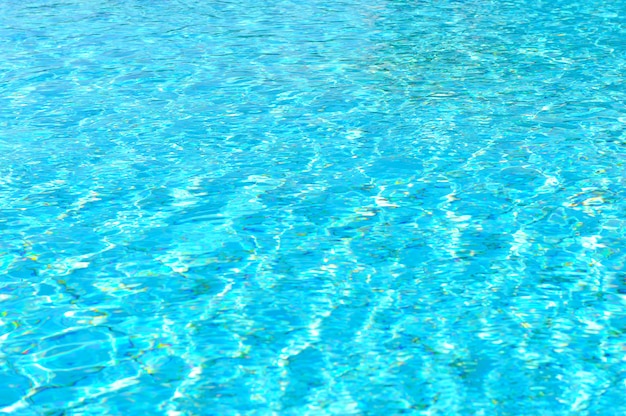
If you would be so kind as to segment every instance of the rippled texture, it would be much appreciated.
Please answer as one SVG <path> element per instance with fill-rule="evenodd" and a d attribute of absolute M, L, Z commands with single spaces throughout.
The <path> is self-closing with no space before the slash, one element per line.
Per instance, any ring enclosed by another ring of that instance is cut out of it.
<path fill-rule="evenodd" d="M 5 0 L 0 7 L 0 411 L 23 415 L 100 414 L 370 414 L 626 414 L 626 129 L 626 2 L 590 0 L 530 1 L 305 0 L 177 1 Z"/>

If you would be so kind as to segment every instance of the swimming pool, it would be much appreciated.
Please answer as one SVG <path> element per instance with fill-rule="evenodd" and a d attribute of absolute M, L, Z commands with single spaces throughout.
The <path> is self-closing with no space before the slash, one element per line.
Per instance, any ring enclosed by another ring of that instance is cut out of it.
<path fill-rule="evenodd" d="M 19 415 L 110 414 L 224 415 L 235 414 L 499 414 L 626 414 L 626 201 L 626 87 L 626 4 L 622 1 L 441 0 L 163 1 L 24 0 L 0 2 L 0 411 Z"/>

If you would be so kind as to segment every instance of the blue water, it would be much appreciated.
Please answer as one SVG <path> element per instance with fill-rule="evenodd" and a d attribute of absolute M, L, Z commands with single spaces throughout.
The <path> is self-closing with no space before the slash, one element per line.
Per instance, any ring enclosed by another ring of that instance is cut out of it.
<path fill-rule="evenodd" d="M 0 2 L 0 412 L 22 415 L 344 415 L 439 414 L 514 415 L 626 415 L 626 1 L 574 0 L 375 0 L 175 1 L 8 0 Z"/>

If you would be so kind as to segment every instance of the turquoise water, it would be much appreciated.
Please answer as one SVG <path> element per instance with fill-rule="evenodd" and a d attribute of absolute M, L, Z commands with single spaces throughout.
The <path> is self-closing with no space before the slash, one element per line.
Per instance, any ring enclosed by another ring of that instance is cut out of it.
<path fill-rule="evenodd" d="M 240 415 L 459 414 L 496 415 L 626 415 L 626 1 L 440 0 L 161 1 L 9 0 L 0 2 L 0 412 L 22 415 Z"/>

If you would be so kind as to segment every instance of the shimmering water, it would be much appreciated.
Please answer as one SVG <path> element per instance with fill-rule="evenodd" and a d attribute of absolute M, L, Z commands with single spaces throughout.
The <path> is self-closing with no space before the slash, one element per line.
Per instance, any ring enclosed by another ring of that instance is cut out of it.
<path fill-rule="evenodd" d="M 8 0 L 0 2 L 0 412 L 28 415 L 112 415 L 347 414 L 626 415 L 626 129 L 626 1 L 438 0 L 298 0 L 180 1 Z"/>

